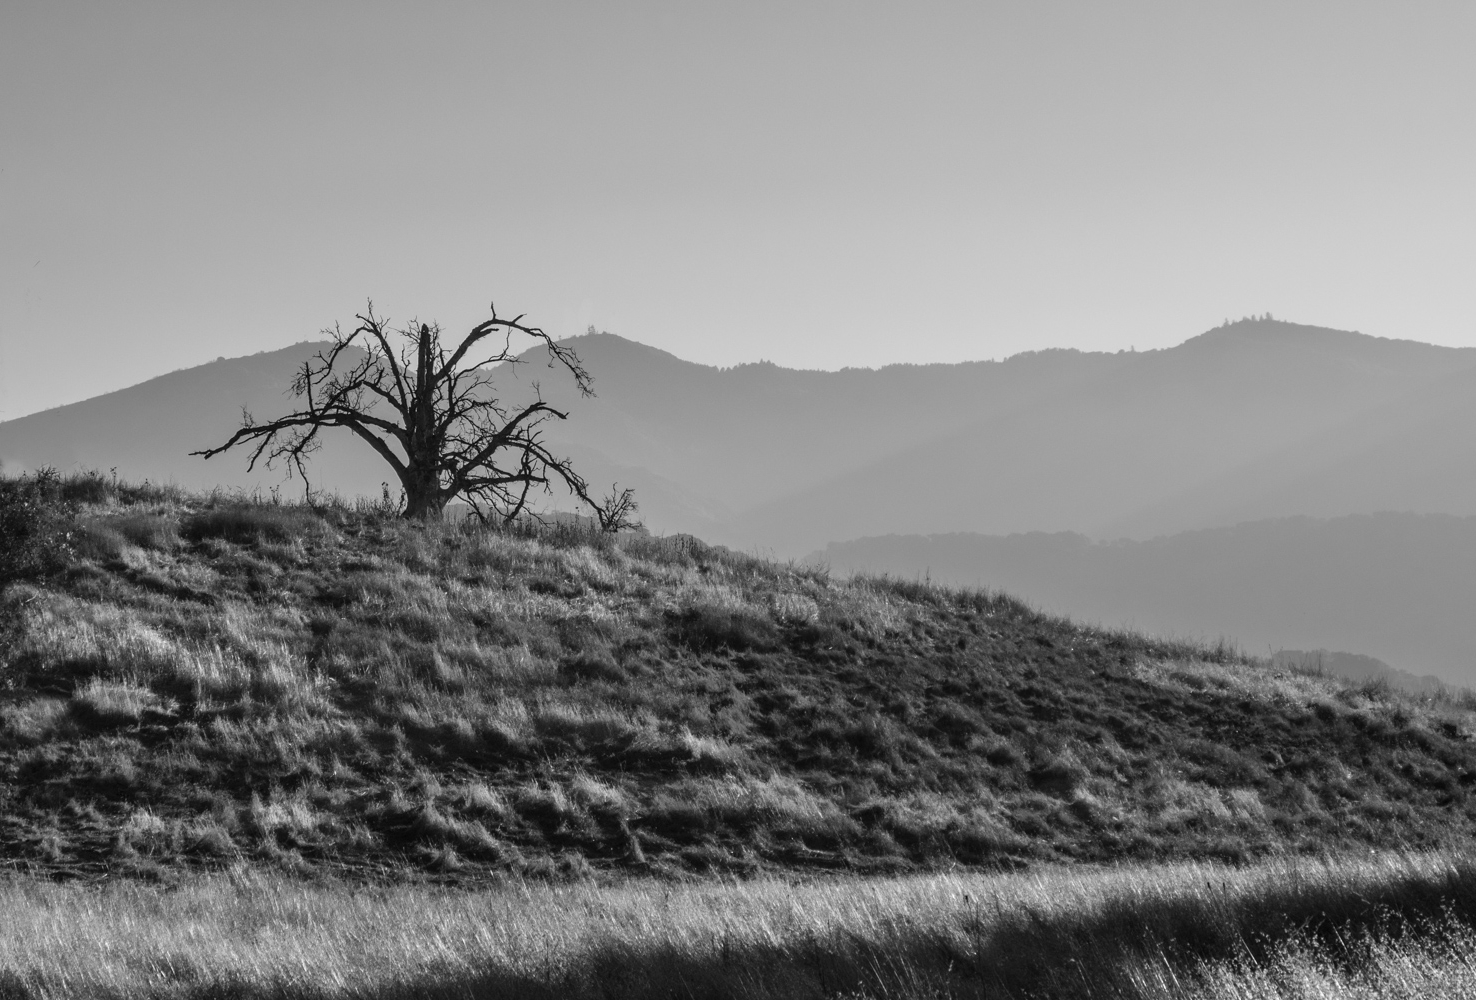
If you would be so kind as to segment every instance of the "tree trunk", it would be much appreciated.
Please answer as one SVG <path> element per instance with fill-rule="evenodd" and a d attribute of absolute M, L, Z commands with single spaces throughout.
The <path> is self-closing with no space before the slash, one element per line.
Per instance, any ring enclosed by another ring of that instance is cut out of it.
<path fill-rule="evenodd" d="M 402 483 L 405 493 L 406 506 L 403 514 L 404 518 L 426 521 L 441 520 L 448 499 L 440 484 L 438 476 L 418 474 L 418 470 L 412 468 L 409 475 L 402 478 Z"/>
<path fill-rule="evenodd" d="M 407 519 L 427 521 L 436 521 L 442 518 L 447 501 L 441 496 L 438 490 L 431 493 L 426 493 L 419 491 L 413 492 L 406 490 L 406 506 L 403 516 Z"/>
<path fill-rule="evenodd" d="M 406 444 L 408 466 L 401 478 L 406 494 L 405 518 L 426 521 L 441 519 L 447 499 L 443 492 L 437 467 L 440 457 L 438 448 L 431 438 L 435 417 L 434 405 L 433 336 L 428 326 L 422 323 L 419 332 L 413 411 L 406 414 L 409 440 Z"/>

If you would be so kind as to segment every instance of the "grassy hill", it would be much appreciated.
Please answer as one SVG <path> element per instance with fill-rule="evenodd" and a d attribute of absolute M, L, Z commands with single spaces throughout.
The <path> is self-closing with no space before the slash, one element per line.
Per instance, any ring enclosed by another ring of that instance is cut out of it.
<path fill-rule="evenodd" d="M 1463 845 L 1476 811 L 1476 718 L 1470 705 L 1281 671 L 1222 650 L 1170 644 L 1041 615 L 1008 597 L 877 579 L 833 580 L 814 570 L 753 559 L 685 537 L 599 536 L 574 528 L 513 530 L 406 524 L 375 508 L 281 506 L 123 485 L 96 476 L 6 482 L 0 508 L 4 547 L 0 848 L 15 867 L 52 874 L 155 874 L 242 864 L 363 879 L 413 877 L 464 883 L 502 877 L 805 871 L 902 872 L 971 866 L 993 870 L 1039 862 L 1249 858 L 1291 852 Z"/>

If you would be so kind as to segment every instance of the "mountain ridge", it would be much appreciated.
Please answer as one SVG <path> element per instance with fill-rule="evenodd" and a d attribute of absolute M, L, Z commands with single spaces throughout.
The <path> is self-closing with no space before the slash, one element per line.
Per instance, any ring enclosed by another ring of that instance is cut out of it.
<path fill-rule="evenodd" d="M 697 532 L 722 543 L 796 557 L 832 541 L 888 533 L 1074 531 L 1136 537 L 1276 515 L 1368 512 L 1380 508 L 1476 514 L 1476 445 L 1476 408 L 1451 388 L 1429 448 L 1416 448 L 1422 429 L 1412 425 L 1408 440 L 1372 445 L 1357 424 L 1379 414 L 1429 409 L 1442 380 L 1454 387 L 1476 369 L 1476 351 L 1267 320 L 1248 320 L 1201 333 L 1170 349 L 1111 353 L 1052 348 L 993 361 L 802 371 L 763 362 L 717 369 L 611 334 L 580 335 L 563 342 L 584 353 L 598 396 L 582 400 L 530 352 L 504 387 L 514 399 L 536 382 L 572 416 L 546 426 L 549 443 L 588 462 L 595 475 L 635 485 L 652 530 Z M 119 468 L 120 474 L 202 488 L 270 489 L 282 474 L 246 475 L 243 457 L 228 452 L 206 464 L 186 453 L 224 439 L 237 425 L 242 402 L 262 416 L 282 406 L 292 366 L 320 345 L 308 342 L 274 352 L 182 370 L 127 389 L 0 424 L 0 458 L 11 467 Z M 329 435 L 312 471 L 321 487 L 377 496 L 388 471 L 359 442 Z M 1329 464 L 1327 441 L 1340 440 L 1341 466 Z M 1380 484 L 1350 493 L 1349 481 Z M 1251 479 L 1235 470 L 1264 470 Z"/>
<path fill-rule="evenodd" d="M 1305 515 L 1196 530 L 1144 540 L 1095 541 L 1080 533 L 889 535 L 830 544 L 807 559 L 839 573 L 888 573 L 904 579 L 926 577 L 941 584 L 1000 588 L 1044 610 L 1106 625 L 1202 639 L 1232 638 L 1246 648 L 1270 653 L 1278 649 L 1342 649 L 1367 654 L 1414 675 L 1434 674 L 1449 683 L 1476 688 L 1476 641 L 1469 627 L 1470 607 L 1476 607 L 1476 517 L 1384 512 L 1323 519 Z"/>

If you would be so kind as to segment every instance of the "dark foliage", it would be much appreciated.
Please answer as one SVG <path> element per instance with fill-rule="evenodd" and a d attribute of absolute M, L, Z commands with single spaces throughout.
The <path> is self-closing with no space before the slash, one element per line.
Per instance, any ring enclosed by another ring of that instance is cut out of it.
<path fill-rule="evenodd" d="M 15 478 L 0 478 L 0 581 L 41 575 L 55 568 L 65 560 L 70 526 L 68 483 L 53 470 L 45 469 L 34 474 Z"/>

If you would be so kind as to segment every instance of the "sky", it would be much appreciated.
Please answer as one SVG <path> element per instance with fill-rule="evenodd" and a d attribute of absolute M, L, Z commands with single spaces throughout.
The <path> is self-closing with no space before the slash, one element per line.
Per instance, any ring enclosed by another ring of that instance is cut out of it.
<path fill-rule="evenodd" d="M 86 4 L 0 0 L 0 420 L 88 397 L 180 368 L 307 340 L 373 301 L 393 318 L 436 319 L 452 331 L 482 319 L 490 301 L 563 337 L 594 327 L 723 367 L 762 359 L 804 369 L 984 359 L 1050 347 L 1110 350 L 1168 347 L 1228 319 L 1254 314 L 1458 346 L 1476 341 L 1476 5 L 1465 3 L 988 3 L 416 3 Z"/>

